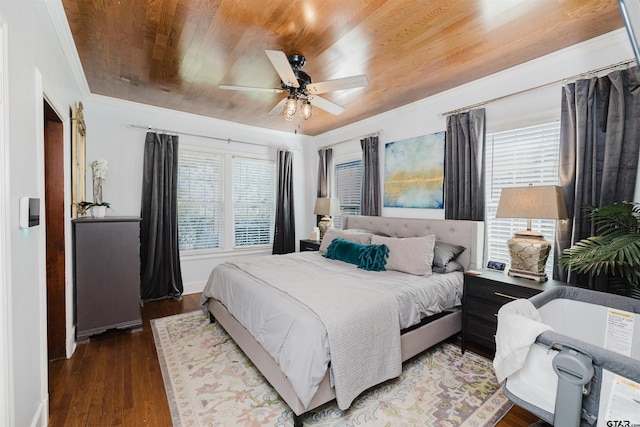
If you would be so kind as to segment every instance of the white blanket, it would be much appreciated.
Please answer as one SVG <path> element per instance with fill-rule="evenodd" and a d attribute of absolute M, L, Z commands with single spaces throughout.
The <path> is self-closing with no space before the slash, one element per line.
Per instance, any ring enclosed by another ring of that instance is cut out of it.
<path fill-rule="evenodd" d="M 530 348 L 540 334 L 553 328 L 541 322 L 539 312 L 528 299 L 518 299 L 503 305 L 498 312 L 498 325 L 496 335 L 496 351 L 493 364 L 497 379 L 501 382 L 524 366 Z"/>
<path fill-rule="evenodd" d="M 394 295 L 381 286 L 374 283 L 356 279 L 299 263 L 287 257 L 279 256 L 232 262 L 237 266 L 257 278 L 287 293 L 312 309 L 325 324 L 329 341 L 331 356 L 331 371 L 335 386 L 338 407 L 345 410 L 360 393 L 377 384 L 400 375 L 402 368 L 400 340 L 400 329 L 397 304 Z"/>

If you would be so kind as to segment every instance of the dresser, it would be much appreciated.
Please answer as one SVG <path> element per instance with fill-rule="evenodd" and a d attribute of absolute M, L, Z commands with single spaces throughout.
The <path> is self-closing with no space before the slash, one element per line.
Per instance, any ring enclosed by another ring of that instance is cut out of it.
<path fill-rule="evenodd" d="M 464 276 L 463 305 L 462 350 L 464 352 L 466 344 L 473 342 L 495 351 L 495 335 L 497 327 L 497 312 L 501 306 L 515 299 L 524 298 L 529 298 L 545 290 L 558 286 L 569 286 L 563 282 L 551 280 L 541 283 L 528 279 L 512 277 L 505 272 L 490 270 L 479 270 L 477 274 L 467 272 Z"/>
<path fill-rule="evenodd" d="M 140 219 L 136 217 L 106 217 L 102 218 L 80 218 L 73 220 L 75 311 L 77 341 L 83 341 L 94 335 L 111 329 L 138 328 L 142 327 L 140 295 L 140 245 L 139 241 Z"/>

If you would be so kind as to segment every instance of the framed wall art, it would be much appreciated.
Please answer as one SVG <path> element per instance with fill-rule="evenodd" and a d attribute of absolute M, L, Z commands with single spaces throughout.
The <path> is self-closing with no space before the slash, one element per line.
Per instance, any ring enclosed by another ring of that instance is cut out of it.
<path fill-rule="evenodd" d="M 445 131 L 389 143 L 385 144 L 385 157 L 383 203 L 383 207 L 443 209 L 444 177 L 444 157 Z"/>
<path fill-rule="evenodd" d="M 71 120 L 72 124 L 71 133 L 71 154 L 72 158 L 71 162 L 72 168 L 72 218 L 76 218 L 80 214 L 84 214 L 84 210 L 80 205 L 81 202 L 86 200 L 86 127 L 83 115 L 83 105 L 81 102 L 71 107 Z"/>

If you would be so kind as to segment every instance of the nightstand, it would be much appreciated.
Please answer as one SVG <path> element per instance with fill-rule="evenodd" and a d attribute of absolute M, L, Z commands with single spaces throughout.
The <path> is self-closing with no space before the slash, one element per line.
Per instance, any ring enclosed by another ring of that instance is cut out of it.
<path fill-rule="evenodd" d="M 468 342 L 475 342 L 495 352 L 495 335 L 497 327 L 497 314 L 500 307 L 504 304 L 518 298 L 529 298 L 545 290 L 558 286 L 569 286 L 563 282 L 551 280 L 541 283 L 531 280 L 509 276 L 506 272 L 487 270 L 479 270 L 479 274 L 465 273 L 464 278 L 463 303 L 462 348 L 463 353 Z"/>
<path fill-rule="evenodd" d="M 300 252 L 309 251 L 318 251 L 321 244 L 321 241 L 316 241 L 307 239 L 303 239 L 301 240 L 300 241 Z"/>

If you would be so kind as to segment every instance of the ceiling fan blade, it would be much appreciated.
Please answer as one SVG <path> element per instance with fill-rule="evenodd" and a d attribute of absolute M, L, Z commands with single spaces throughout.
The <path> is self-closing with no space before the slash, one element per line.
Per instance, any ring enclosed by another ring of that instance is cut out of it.
<path fill-rule="evenodd" d="M 232 85 L 220 84 L 217 86 L 221 89 L 230 90 L 251 91 L 255 91 L 275 93 L 281 93 L 285 91 L 280 88 L 272 88 L 254 87 L 242 86 Z"/>
<path fill-rule="evenodd" d="M 346 110 L 345 108 L 328 100 L 318 96 L 309 97 L 312 106 L 317 107 L 330 113 L 334 115 L 339 115 Z"/>
<path fill-rule="evenodd" d="M 282 51 L 268 50 L 264 50 L 269 58 L 275 69 L 279 75 L 283 83 L 287 86 L 298 88 L 300 86 L 286 55 Z"/>
<path fill-rule="evenodd" d="M 332 91 L 342 90 L 367 86 L 369 82 L 366 75 L 357 75 L 354 76 L 313 83 L 306 86 L 307 92 L 313 94 L 326 93 Z"/>
<path fill-rule="evenodd" d="M 268 114 L 271 115 L 275 115 L 282 114 L 287 98 L 283 98 L 281 101 L 276 104 Z"/>

